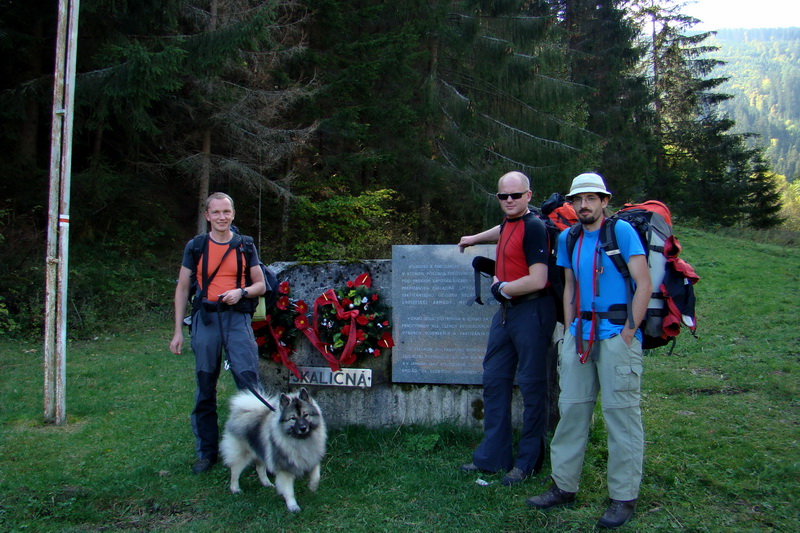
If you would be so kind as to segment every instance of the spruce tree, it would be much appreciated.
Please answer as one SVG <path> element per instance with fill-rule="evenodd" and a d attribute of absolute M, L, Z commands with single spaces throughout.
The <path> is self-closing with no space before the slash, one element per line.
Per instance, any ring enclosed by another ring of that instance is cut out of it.
<path fill-rule="evenodd" d="M 314 154 L 313 165 L 297 185 L 312 202 L 325 202 L 337 195 L 355 200 L 370 191 L 392 190 L 397 192 L 393 202 L 410 226 L 416 242 L 431 242 L 439 238 L 430 233 L 430 210 L 423 197 L 434 197 L 439 194 L 440 184 L 430 165 L 430 142 L 425 131 L 430 111 L 424 97 L 432 38 L 443 17 L 444 3 L 418 0 L 400 0 L 393 2 L 367 2 L 352 0 L 310 0 L 309 7 L 315 12 L 310 24 L 309 50 L 303 67 L 316 73 L 320 89 L 304 111 L 304 115 L 319 121 L 320 127 L 313 142 Z"/>
<path fill-rule="evenodd" d="M 586 88 L 571 81 L 569 59 L 564 45 L 566 34 L 557 24 L 557 11 L 547 1 L 485 1 L 458 3 L 441 35 L 435 70 L 431 72 L 431 100 L 441 114 L 434 128 L 434 160 L 455 180 L 469 185 L 479 206 L 486 206 L 486 199 L 495 192 L 498 177 L 509 170 L 519 170 L 530 176 L 536 200 L 541 200 L 554 191 L 563 191 L 572 175 L 589 168 L 594 168 L 599 161 L 598 136 L 584 128 L 588 114 L 582 100 Z M 496 219 L 496 202 L 489 202 L 485 223 Z"/>
<path fill-rule="evenodd" d="M 775 174 L 771 170 L 761 150 L 752 150 L 752 174 L 748 184 L 748 190 L 746 208 L 749 225 L 756 228 L 763 229 L 777 226 L 783 222 L 780 214 L 782 210 L 780 183 Z"/>
<path fill-rule="evenodd" d="M 655 131 L 661 147 L 656 160 L 656 178 L 648 187 L 649 196 L 667 201 L 676 212 L 690 216 L 701 216 L 726 226 L 748 221 L 748 196 L 754 185 L 750 182 L 760 172 L 754 172 L 752 153 L 745 145 L 747 135 L 730 133 L 735 122 L 719 112 L 719 103 L 732 97 L 715 91 L 726 79 L 712 76 L 713 71 L 721 62 L 712 56 L 717 49 L 704 43 L 714 32 L 691 33 L 690 29 L 700 21 L 680 13 L 681 5 L 668 1 L 636 0 L 634 13 L 644 28 L 650 28 L 651 36 L 648 67 L 654 91 Z"/>
<path fill-rule="evenodd" d="M 174 2 L 155 0 L 120 4 L 88 0 L 82 4 L 77 87 L 78 109 L 76 116 L 77 142 L 73 186 L 84 201 L 74 207 L 93 212 L 95 218 L 107 216 L 107 227 L 115 227 L 118 221 L 132 218 L 142 194 L 154 196 L 169 212 L 194 213 L 198 231 L 205 229 L 202 203 L 210 191 L 223 189 L 245 199 L 237 205 L 249 231 L 256 232 L 259 214 L 255 209 L 258 193 L 275 198 L 290 196 L 288 182 L 292 175 L 291 156 L 303 147 L 314 126 L 297 125 L 288 119 L 294 104 L 310 91 L 302 76 L 292 76 L 291 62 L 303 45 L 302 19 L 305 13 L 297 2 L 265 3 L 258 0 L 186 0 Z M 251 209 L 240 209 L 249 204 L 245 197 L 253 197 Z"/>
<path fill-rule="evenodd" d="M 638 29 L 622 7 L 623 0 L 560 0 L 559 18 L 568 36 L 572 81 L 587 88 L 583 95 L 588 113 L 586 128 L 599 136 L 601 151 L 596 169 L 607 179 L 617 199 L 626 200 L 635 198 L 652 178 L 656 142 L 652 132 L 652 117 L 650 93 L 644 76 L 640 75 L 639 66 L 645 52 L 645 47 L 637 44 Z"/>
<path fill-rule="evenodd" d="M 424 2 L 417 0 L 366 3 L 346 0 L 317 0 L 311 44 L 322 87 L 315 101 L 322 122 L 316 144 L 319 165 L 308 181 L 307 193 L 323 201 L 326 183 L 346 184 L 351 195 L 380 187 L 397 191 L 395 205 L 410 223 L 413 242 L 451 242 L 464 232 L 496 220 L 499 213 L 494 195 L 497 177 L 510 170 L 521 170 L 531 176 L 537 200 L 566 186 L 571 175 L 596 163 L 596 137 L 582 127 L 586 115 L 580 98 L 583 89 L 569 80 L 568 59 L 563 48 L 563 34 L 547 2 L 500 1 Z M 480 221 L 474 213 L 482 213 L 486 218 Z"/>

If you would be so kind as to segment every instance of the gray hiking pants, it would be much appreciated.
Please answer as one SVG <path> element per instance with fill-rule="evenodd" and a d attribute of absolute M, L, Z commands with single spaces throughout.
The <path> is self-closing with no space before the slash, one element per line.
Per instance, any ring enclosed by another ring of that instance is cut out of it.
<path fill-rule="evenodd" d="M 196 441 L 197 458 L 216 460 L 218 455 L 219 430 L 217 413 L 216 386 L 222 364 L 222 351 L 224 346 L 237 388 L 246 389 L 248 385 L 259 391 L 260 385 L 258 374 L 258 350 L 252 328 L 250 315 L 229 310 L 209 313 L 201 311 L 196 314 L 192 324 L 191 345 L 195 355 L 196 388 L 194 409 L 191 416 L 191 422 Z"/>

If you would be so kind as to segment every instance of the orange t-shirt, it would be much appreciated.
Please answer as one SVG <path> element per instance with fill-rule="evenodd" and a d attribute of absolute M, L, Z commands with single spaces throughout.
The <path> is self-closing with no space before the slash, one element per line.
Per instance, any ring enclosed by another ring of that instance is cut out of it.
<path fill-rule="evenodd" d="M 225 258 L 223 263 L 210 283 L 207 293 L 207 300 L 213 302 L 219 301 L 219 295 L 225 292 L 236 288 L 237 266 L 237 254 L 242 253 L 238 250 L 231 250 Z M 229 247 L 229 243 L 219 244 L 208 238 L 208 265 L 209 275 L 215 271 L 225 253 Z M 204 260 L 201 256 L 197 269 L 197 278 L 198 286 L 202 286 Z M 245 287 L 244 264 L 244 257 L 242 257 L 243 266 L 243 270 L 237 274 L 240 276 L 240 287 Z"/>

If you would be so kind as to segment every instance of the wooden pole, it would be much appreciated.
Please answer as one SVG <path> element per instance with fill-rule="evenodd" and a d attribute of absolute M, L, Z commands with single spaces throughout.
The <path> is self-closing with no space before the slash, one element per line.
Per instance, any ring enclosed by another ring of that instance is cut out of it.
<path fill-rule="evenodd" d="M 67 18 L 62 14 L 64 2 L 60 2 L 58 19 L 53 96 L 53 107 L 51 133 L 51 148 L 48 227 L 47 238 L 46 272 L 45 320 L 44 366 L 44 419 L 48 422 L 55 422 L 55 381 L 56 321 L 58 254 L 58 212 L 60 189 L 60 156 L 63 116 L 63 96 L 64 80 L 63 76 L 66 44 L 62 38 L 65 32 Z"/>
<path fill-rule="evenodd" d="M 66 420 L 66 336 L 69 224 L 72 131 L 74 112 L 73 107 L 76 64 L 79 0 L 59 0 L 56 51 L 54 75 L 53 112 L 51 135 L 51 152 L 48 231 L 46 266 L 45 329 L 44 362 L 44 421 L 62 425 Z"/>

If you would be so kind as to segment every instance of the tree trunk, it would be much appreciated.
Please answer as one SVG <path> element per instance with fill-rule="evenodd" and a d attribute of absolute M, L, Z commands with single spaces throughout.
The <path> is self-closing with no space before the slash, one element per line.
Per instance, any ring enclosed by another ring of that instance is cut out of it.
<path fill-rule="evenodd" d="M 202 156 L 202 160 L 198 192 L 198 207 L 197 230 L 198 234 L 206 232 L 207 222 L 205 218 L 205 202 L 210 193 L 210 170 L 211 164 L 210 160 L 211 150 L 211 129 L 206 129 L 203 135 Z"/>
<path fill-rule="evenodd" d="M 198 203 L 197 234 L 205 233 L 207 228 L 207 222 L 205 218 L 205 202 L 210 193 L 211 151 L 211 129 L 207 128 L 203 133 L 202 150 L 202 159 L 200 177 L 198 189 Z M 217 26 L 218 0 L 211 0 L 209 8 L 208 32 L 214 32 Z M 211 88 L 209 84 L 209 92 Z"/>
<path fill-rule="evenodd" d="M 658 35 L 656 27 L 656 17 L 652 14 L 652 57 L 653 77 L 654 97 L 655 133 L 658 149 L 656 153 L 656 167 L 660 175 L 665 167 L 663 148 L 664 144 L 661 91 L 661 87 L 660 56 L 659 58 L 660 51 L 658 41 Z"/>

